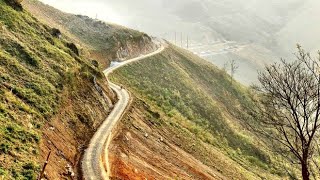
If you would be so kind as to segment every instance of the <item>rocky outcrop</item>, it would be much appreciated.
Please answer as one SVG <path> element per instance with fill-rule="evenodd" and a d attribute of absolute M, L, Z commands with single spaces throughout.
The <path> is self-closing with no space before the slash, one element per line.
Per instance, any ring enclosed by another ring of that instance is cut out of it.
<path fill-rule="evenodd" d="M 134 40 L 135 39 L 131 36 L 130 38 L 133 39 L 126 42 L 127 43 L 121 44 L 122 43 L 118 42 L 118 47 L 119 47 L 116 53 L 116 59 L 113 60 L 118 61 L 124 61 L 128 59 L 140 56 L 140 55 L 149 53 L 156 50 L 158 48 L 156 44 L 153 42 L 152 38 L 146 35 L 145 35 L 140 38 L 142 39 Z"/>

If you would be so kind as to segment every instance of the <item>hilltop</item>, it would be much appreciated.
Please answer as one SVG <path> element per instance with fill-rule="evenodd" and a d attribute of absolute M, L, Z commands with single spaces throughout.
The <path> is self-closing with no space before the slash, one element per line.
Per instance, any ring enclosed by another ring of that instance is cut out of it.
<path fill-rule="evenodd" d="M 42 22 L 60 30 L 74 41 L 84 46 L 87 51 L 88 49 L 89 56 L 97 60 L 106 68 L 112 60 L 122 60 L 138 56 L 156 49 L 151 38 L 147 34 L 121 26 L 104 22 L 97 19 L 92 19 L 86 16 L 70 14 L 63 12 L 36 0 L 25 0 L 23 3 L 24 7 Z"/>

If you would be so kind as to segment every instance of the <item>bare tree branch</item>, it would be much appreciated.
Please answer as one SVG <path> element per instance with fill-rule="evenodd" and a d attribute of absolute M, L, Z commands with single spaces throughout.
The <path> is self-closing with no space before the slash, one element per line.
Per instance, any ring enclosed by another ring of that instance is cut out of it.
<path fill-rule="evenodd" d="M 312 158 L 318 144 L 314 137 L 319 137 L 320 119 L 320 52 L 318 58 L 314 59 L 298 45 L 298 53 L 295 53 L 297 60 L 290 63 L 282 59 L 280 63 L 276 63 L 266 67 L 265 71 L 259 74 L 259 80 L 262 87 L 258 89 L 263 93 L 258 94 L 262 97 L 257 99 L 257 105 L 254 109 L 258 109 L 258 114 L 261 115 L 257 119 L 263 127 L 260 133 L 264 133 L 276 146 L 278 152 L 285 153 L 291 152 L 286 155 L 291 162 L 298 162 L 301 166 L 302 176 L 304 180 L 309 180 L 310 174 L 316 176 L 312 167 L 311 162 L 315 163 Z M 315 165 L 317 168 L 319 165 Z"/>

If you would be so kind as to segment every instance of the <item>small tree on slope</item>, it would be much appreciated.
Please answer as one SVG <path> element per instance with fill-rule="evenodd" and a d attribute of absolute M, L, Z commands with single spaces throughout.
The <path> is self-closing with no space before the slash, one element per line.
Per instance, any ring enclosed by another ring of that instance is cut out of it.
<path fill-rule="evenodd" d="M 262 105 L 259 111 L 263 114 L 262 122 L 266 129 L 269 129 L 268 136 L 281 151 L 291 162 L 300 164 L 303 180 L 310 180 L 311 164 L 315 149 L 318 144 L 316 142 L 319 137 L 320 117 L 320 52 L 318 59 L 314 59 L 298 45 L 297 61 L 289 63 L 283 60 L 278 64 L 274 64 L 267 67 L 265 72 L 260 73 L 259 80 L 262 86 L 261 88 L 263 96 L 260 100 Z"/>

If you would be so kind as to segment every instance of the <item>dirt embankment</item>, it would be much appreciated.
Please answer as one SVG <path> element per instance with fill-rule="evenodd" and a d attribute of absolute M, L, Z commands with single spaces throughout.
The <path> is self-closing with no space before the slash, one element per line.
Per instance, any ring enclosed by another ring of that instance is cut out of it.
<path fill-rule="evenodd" d="M 63 101 L 61 107 L 58 112 L 43 128 L 43 139 L 40 146 L 41 152 L 40 151 L 41 158 L 40 162 L 44 162 L 50 150 L 52 151 L 46 171 L 45 169 L 46 178 L 51 179 L 79 179 L 81 176 L 80 166 L 81 156 L 94 132 L 108 115 L 109 109 L 108 103 L 90 80 L 86 81 L 79 78 L 73 88 L 74 89 L 65 89 L 63 95 Z M 97 83 L 109 97 L 113 96 L 108 89 L 104 80 Z"/>
<path fill-rule="evenodd" d="M 148 179 L 225 179 L 219 172 L 208 167 L 188 153 L 181 149 L 181 143 L 187 143 L 181 141 L 178 132 L 175 132 L 171 129 L 156 122 L 150 121 L 150 115 L 159 117 L 160 115 L 156 113 L 150 112 L 144 103 L 135 100 L 132 106 L 124 118 L 119 124 L 113 140 L 109 148 L 109 157 L 111 165 L 111 178 L 124 180 L 131 179 L 133 180 Z"/>

